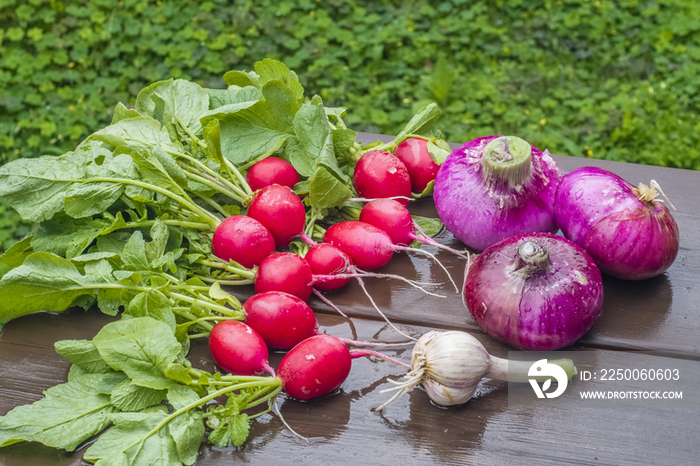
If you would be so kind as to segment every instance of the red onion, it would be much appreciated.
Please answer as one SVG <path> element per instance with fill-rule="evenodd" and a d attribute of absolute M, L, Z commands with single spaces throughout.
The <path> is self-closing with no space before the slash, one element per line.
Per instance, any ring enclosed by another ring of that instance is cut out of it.
<path fill-rule="evenodd" d="M 603 286 L 600 272 L 589 255 L 580 247 L 565 238 L 548 233 L 530 233 L 511 237 L 497 243 L 483 251 L 468 268 L 465 278 L 464 293 L 464 303 L 476 321 L 488 334 L 517 348 L 528 350 L 554 350 L 572 344 L 586 332 L 601 314 L 603 299 Z"/>
<path fill-rule="evenodd" d="M 640 183 L 639 187 L 634 186 L 615 174 L 597 167 L 581 167 L 563 177 L 556 195 L 555 211 L 558 224 L 565 236 L 586 250 L 603 272 L 620 279 L 637 280 L 651 278 L 664 272 L 675 261 L 679 248 L 679 232 L 676 222 L 662 201 L 656 200 L 658 184 L 652 181 L 652 188 Z"/>
<path fill-rule="evenodd" d="M 562 173 L 547 151 L 542 152 L 522 139 L 510 136 L 488 136 L 468 142 L 450 154 L 441 166 L 436 179 L 433 197 L 440 219 L 454 236 L 470 247 L 481 250 L 503 239 L 516 234 L 531 232 L 557 232 L 554 211 L 554 196 Z"/>

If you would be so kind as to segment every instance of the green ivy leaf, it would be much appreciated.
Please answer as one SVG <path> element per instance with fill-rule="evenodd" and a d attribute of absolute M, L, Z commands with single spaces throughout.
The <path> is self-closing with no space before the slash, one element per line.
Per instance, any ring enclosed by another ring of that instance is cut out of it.
<path fill-rule="evenodd" d="M 455 79 L 455 70 L 445 56 L 441 55 L 436 62 L 434 71 L 431 75 L 423 77 L 423 81 L 435 98 L 441 101 L 445 101 Z"/>

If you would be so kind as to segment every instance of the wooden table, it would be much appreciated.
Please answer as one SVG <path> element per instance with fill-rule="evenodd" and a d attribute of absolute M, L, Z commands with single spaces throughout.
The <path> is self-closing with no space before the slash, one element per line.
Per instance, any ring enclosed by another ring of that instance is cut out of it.
<path fill-rule="evenodd" d="M 684 389 L 682 401 L 593 405 L 570 395 L 525 406 L 509 403 L 507 383 L 483 380 L 474 398 L 464 405 L 447 409 L 434 406 L 421 389 L 413 390 L 380 413 L 370 411 L 389 397 L 379 391 L 391 387 L 386 378 L 400 378 L 404 369 L 376 359 L 355 359 L 350 376 L 338 392 L 310 403 L 281 398 L 281 410 L 287 422 L 308 441 L 301 440 L 284 428 L 278 416 L 266 415 L 252 422 L 250 440 L 239 449 L 202 446 L 196 465 L 330 464 L 335 465 L 382 464 L 420 465 L 465 464 L 650 464 L 695 465 L 700 463 L 697 438 L 700 433 L 700 247 L 700 172 L 645 166 L 554 155 L 563 173 L 584 165 L 599 166 L 615 172 L 634 184 L 656 179 L 677 209 L 673 214 L 681 232 L 680 254 L 671 268 L 661 276 L 641 282 L 627 282 L 606 277 L 603 315 L 589 332 L 570 349 L 598 362 L 588 369 L 625 368 L 640 364 L 653 368 L 678 368 L 683 383 L 666 387 L 670 390 Z M 42 391 L 65 380 L 70 363 L 54 353 L 53 342 L 63 339 L 91 339 L 110 318 L 96 311 L 71 310 L 60 315 L 36 314 L 9 322 L 0 335 L 0 414 L 40 398 Z M 390 319 L 406 332 L 417 336 L 431 329 L 458 329 L 470 331 L 496 356 L 506 357 L 510 348 L 493 340 L 471 323 L 458 295 L 444 285 L 440 288 L 447 298 L 430 297 L 397 281 L 369 280 L 368 290 Z M 380 320 L 357 285 L 352 284 L 329 297 L 352 318 L 344 319 L 314 297 L 310 300 L 324 331 L 332 335 L 367 340 L 401 341 L 401 337 Z M 86 446 L 71 454 L 34 444 L 22 443 L 0 449 L 0 464 L 7 466 L 44 465 L 48 466 L 79 465 Z M 403 253 L 396 255 L 383 271 L 425 281 L 446 281 L 443 272 L 424 256 Z M 204 341 L 195 343 L 189 356 L 195 367 L 216 371 Z M 463 278 L 464 261 L 442 252 L 437 257 L 447 265 L 458 282 Z M 432 200 L 421 200 L 411 207 L 416 215 L 436 216 Z M 386 352 L 409 363 L 410 346 Z M 459 249 L 460 244 L 445 230 L 436 239 Z M 595 391 L 611 388 L 603 382 L 574 380 L 573 385 L 587 383 Z M 243 286 L 234 291 L 243 299 L 253 290 Z M 378 139 L 379 135 L 361 134 L 363 143 Z M 282 355 L 272 354 L 273 366 Z"/>

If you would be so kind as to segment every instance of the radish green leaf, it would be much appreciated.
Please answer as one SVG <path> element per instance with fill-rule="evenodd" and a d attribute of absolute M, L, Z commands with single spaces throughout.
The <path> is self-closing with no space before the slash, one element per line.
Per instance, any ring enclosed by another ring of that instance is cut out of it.
<path fill-rule="evenodd" d="M 168 325 L 163 322 L 147 317 L 126 319 L 106 324 L 94 338 L 93 341 L 104 361 L 115 370 L 122 371 L 128 375 L 135 385 L 156 389 L 166 389 L 173 385 L 173 381 L 167 378 L 164 372 L 169 365 L 177 360 L 181 347 Z"/>

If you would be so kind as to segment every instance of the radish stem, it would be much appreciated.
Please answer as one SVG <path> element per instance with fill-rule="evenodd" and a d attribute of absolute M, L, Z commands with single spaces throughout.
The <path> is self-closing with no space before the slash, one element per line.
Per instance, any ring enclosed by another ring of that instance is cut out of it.
<path fill-rule="evenodd" d="M 333 309 L 344 318 L 348 318 L 348 316 L 344 313 L 336 306 L 318 290 L 314 288 L 312 288 L 312 293 L 313 293 L 322 301 Z"/>

